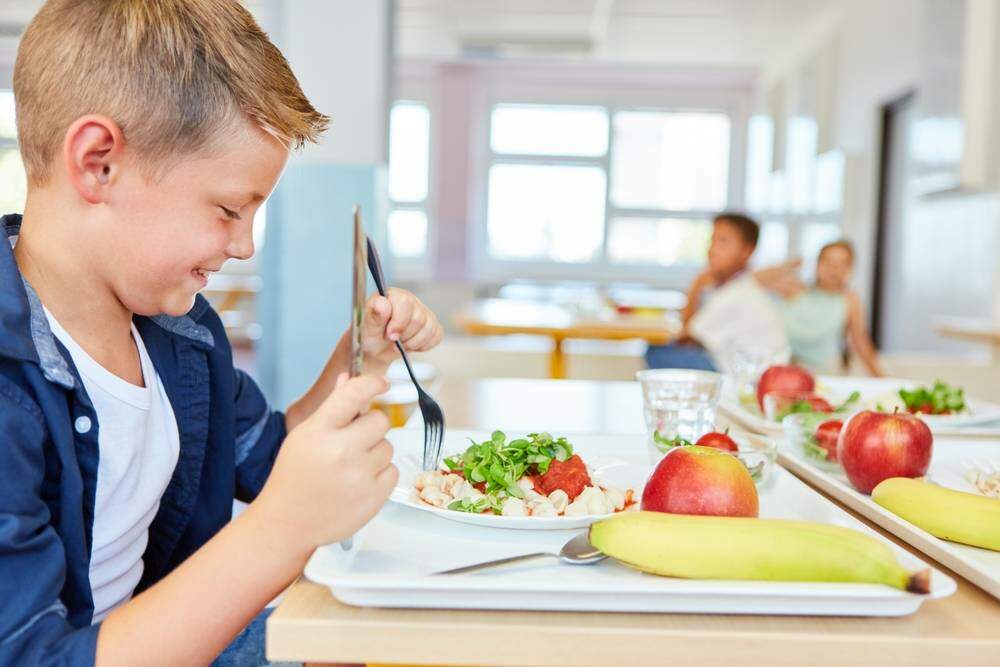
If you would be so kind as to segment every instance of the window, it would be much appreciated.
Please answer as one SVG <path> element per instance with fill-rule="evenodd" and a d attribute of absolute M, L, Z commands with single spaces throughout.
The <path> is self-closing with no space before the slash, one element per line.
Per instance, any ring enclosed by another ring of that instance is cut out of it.
<path fill-rule="evenodd" d="M 426 254 L 428 243 L 428 203 L 430 160 L 430 112 L 427 105 L 419 102 L 403 101 L 394 104 L 390 112 L 389 141 L 389 165 L 388 182 L 390 209 L 387 219 L 389 247 L 394 256 L 402 258 L 419 258 Z"/>
<path fill-rule="evenodd" d="M 16 139 L 15 112 L 14 97 L 12 91 L 0 89 L 0 214 L 23 211 L 26 195 L 26 178 Z"/>
<path fill-rule="evenodd" d="M 703 263 L 710 236 L 712 215 L 726 207 L 729 195 L 731 118 L 721 111 L 647 109 L 613 109 L 609 107 L 560 104 L 498 103 L 491 109 L 486 211 L 486 254 L 491 261 L 599 265 L 608 268 L 634 266 L 668 266 L 692 268 Z"/>
<path fill-rule="evenodd" d="M 490 252 L 496 257 L 506 259 L 540 259 L 565 262 L 587 262 L 596 258 L 602 245 L 606 178 L 602 169 L 594 166 L 568 165 L 496 164 L 490 169 L 488 186 L 490 194 L 487 218 Z"/>
<path fill-rule="evenodd" d="M 612 203 L 622 208 L 719 211 L 725 207 L 727 200 L 730 125 L 728 116 L 717 113 L 627 111 L 614 114 L 614 149 L 612 153 Z"/>

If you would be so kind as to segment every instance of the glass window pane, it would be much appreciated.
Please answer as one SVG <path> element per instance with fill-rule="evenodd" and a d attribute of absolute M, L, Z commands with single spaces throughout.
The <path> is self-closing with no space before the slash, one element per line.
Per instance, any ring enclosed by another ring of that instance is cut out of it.
<path fill-rule="evenodd" d="M 0 138 L 16 138 L 15 110 L 14 97 L 13 92 L 9 90 L 0 90 Z"/>
<path fill-rule="evenodd" d="M 810 210 L 814 202 L 816 154 L 818 137 L 818 128 L 815 119 L 810 117 L 794 117 L 789 121 L 788 130 L 787 167 L 787 191 L 790 210 L 798 212 L 806 212 Z"/>
<path fill-rule="evenodd" d="M 18 149 L 14 148 L 0 150 L 0 214 L 19 212 L 23 212 L 26 196 L 26 178 Z"/>
<path fill-rule="evenodd" d="M 408 102 L 394 104 L 390 114 L 389 145 L 389 196 L 393 201 L 404 202 L 422 202 L 427 196 L 428 186 L 430 129 L 430 112 L 426 105 Z"/>
<path fill-rule="evenodd" d="M 606 154 L 608 143 L 608 116 L 606 111 L 599 107 L 556 106 L 517 104 L 499 104 L 493 108 L 491 121 L 490 140 L 493 152 L 507 154 L 581 156 L 597 157 Z"/>
<path fill-rule="evenodd" d="M 759 267 L 766 267 L 785 262 L 788 256 L 789 232 L 787 225 L 780 221 L 767 221 L 762 224 L 757 247 L 753 256 L 753 265 Z"/>
<path fill-rule="evenodd" d="M 829 222 L 810 222 L 804 224 L 801 229 L 800 250 L 803 261 L 804 273 L 809 280 L 815 276 L 815 265 L 819 252 L 824 245 L 839 239 L 842 235 L 842 230 L 838 224 Z"/>
<path fill-rule="evenodd" d="M 615 218 L 610 224 L 608 243 L 608 255 L 611 261 L 621 263 L 654 264 L 665 266 L 682 265 L 701 265 L 705 262 L 712 229 L 710 220 L 699 219 Z"/>
<path fill-rule="evenodd" d="M 845 159 L 842 151 L 834 149 L 826 152 L 818 156 L 816 164 L 816 202 L 815 207 L 817 212 L 831 212 L 838 211 L 842 205 L 844 182 Z"/>
<path fill-rule="evenodd" d="M 747 186 L 746 199 L 747 207 L 752 211 L 762 211 L 767 209 L 770 190 L 770 177 L 772 161 L 773 131 L 773 124 L 769 117 L 762 115 L 751 116 L 748 126 L 747 171 Z"/>
<path fill-rule="evenodd" d="M 614 117 L 614 148 L 612 158 L 612 200 L 615 206 L 626 208 L 648 208 L 718 210 L 726 207 L 729 170 L 730 119 L 723 113 L 630 111 L 616 113 Z"/>
<path fill-rule="evenodd" d="M 427 242 L 427 229 L 428 225 L 426 212 L 417 210 L 396 209 L 390 212 L 387 222 L 390 250 L 396 257 L 417 257 L 422 255 L 426 252 Z"/>
<path fill-rule="evenodd" d="M 547 259 L 565 262 L 584 262 L 594 259 L 602 246 L 606 180 L 604 171 L 599 167 L 513 164 L 497 164 L 490 168 L 487 221 L 489 253 L 494 257 L 508 259 Z"/>

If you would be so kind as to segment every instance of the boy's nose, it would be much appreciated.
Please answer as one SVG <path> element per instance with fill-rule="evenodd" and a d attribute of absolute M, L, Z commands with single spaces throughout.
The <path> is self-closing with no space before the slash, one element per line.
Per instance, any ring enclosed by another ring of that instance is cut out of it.
<path fill-rule="evenodd" d="M 227 254 L 230 258 L 245 260 L 253 256 L 254 252 L 254 244 L 252 230 L 252 226 L 249 221 L 245 224 L 237 225 L 231 238 L 227 250 Z"/>

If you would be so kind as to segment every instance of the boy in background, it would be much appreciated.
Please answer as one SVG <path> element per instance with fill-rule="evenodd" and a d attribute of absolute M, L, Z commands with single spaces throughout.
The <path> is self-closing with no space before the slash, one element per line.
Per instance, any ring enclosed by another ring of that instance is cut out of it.
<path fill-rule="evenodd" d="M 664 346 L 649 346 L 645 355 L 649 368 L 684 368 L 704 370 L 715 370 L 715 366 L 705 349 L 692 335 L 689 329 L 689 323 L 703 303 L 711 298 L 711 293 L 747 272 L 750 259 L 756 247 L 759 236 L 759 224 L 745 215 L 727 212 L 719 214 L 713 221 L 713 229 L 707 256 L 707 266 L 693 281 L 687 292 L 687 303 L 682 311 L 683 329 L 677 341 Z"/>
<path fill-rule="evenodd" d="M 21 39 L 13 77 L 19 140 L 29 184 L 24 214 L 1 218 L 8 240 L 0 250 L 0 665 L 190 665 L 210 663 L 263 608 L 300 573 L 313 548 L 349 537 L 378 511 L 397 481 L 384 415 L 374 411 L 357 416 L 388 385 L 381 376 L 394 356 L 395 340 L 414 352 L 435 346 L 442 336 L 439 322 L 414 295 L 397 290 L 368 302 L 363 337 L 367 375 L 349 380 L 350 340 L 345 332 L 313 387 L 283 414 L 270 408 L 253 380 L 232 366 L 231 349 L 218 316 L 198 293 L 228 259 L 253 255 L 251 220 L 273 188 L 292 150 L 318 138 L 328 122 L 306 99 L 285 60 L 237 0 L 50 0 L 40 9 Z M 232 498 L 250 502 L 246 511 L 231 521 Z"/>

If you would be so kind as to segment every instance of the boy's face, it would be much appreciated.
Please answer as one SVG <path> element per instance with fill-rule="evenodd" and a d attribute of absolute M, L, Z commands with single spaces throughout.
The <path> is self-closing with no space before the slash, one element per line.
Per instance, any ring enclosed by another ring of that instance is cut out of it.
<path fill-rule="evenodd" d="M 834 245 L 821 254 L 817 262 L 816 277 L 817 283 L 821 288 L 833 290 L 840 290 L 846 287 L 850 281 L 853 265 L 853 256 L 846 248 Z"/>
<path fill-rule="evenodd" d="M 130 312 L 143 315 L 166 314 L 179 317 L 191 309 L 196 293 L 206 286 L 208 276 L 231 258 L 246 259 L 254 254 L 252 223 L 256 212 L 275 185 L 288 159 L 288 151 L 279 141 L 247 122 L 241 122 L 215 151 L 183 159 L 157 179 L 150 180 L 134 162 L 124 168 L 107 212 L 92 256 L 102 256 L 102 265 L 95 268 L 103 272 L 115 295 Z"/>
<path fill-rule="evenodd" d="M 708 252 L 708 269 L 711 274 L 718 279 L 725 279 L 745 268 L 754 250 L 753 246 L 747 243 L 737 228 L 724 220 L 718 220 L 713 223 L 713 231 Z"/>

